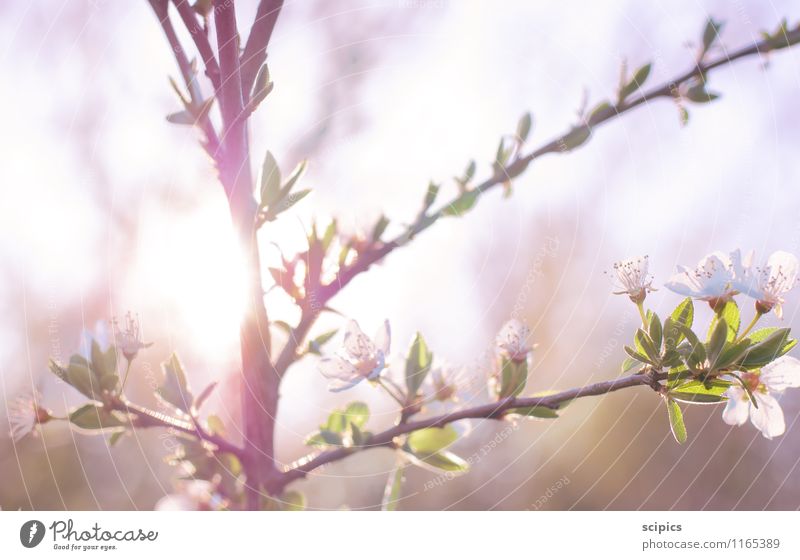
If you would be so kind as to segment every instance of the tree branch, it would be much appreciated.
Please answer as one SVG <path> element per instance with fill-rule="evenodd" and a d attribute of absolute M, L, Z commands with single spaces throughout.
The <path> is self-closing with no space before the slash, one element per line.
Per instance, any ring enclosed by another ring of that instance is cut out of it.
<path fill-rule="evenodd" d="M 800 40 L 800 28 L 786 33 L 780 40 L 766 39 L 736 50 L 716 59 L 706 62 L 699 62 L 691 69 L 673 79 L 609 107 L 593 115 L 587 122 L 572 128 L 564 134 L 521 156 L 474 188 L 479 192 L 483 193 L 521 174 L 532 161 L 548 154 L 565 152 L 564 139 L 569 133 L 581 128 L 594 128 L 618 117 L 647 102 L 662 98 L 672 98 L 676 96 L 680 85 L 701 77 L 716 68 L 746 57 L 792 46 Z M 462 195 L 460 195 L 431 214 L 422 213 L 407 230 L 392 240 L 371 246 L 349 265 L 341 268 L 335 278 L 312 295 L 318 308 L 324 306 L 356 277 L 396 249 L 406 244 L 417 235 L 430 227 L 442 216 L 445 209 L 455 204 Z M 317 314 L 308 312 L 306 302 L 300 302 L 303 313 L 298 325 L 292 332 L 279 360 L 279 371 L 283 374 L 298 357 L 297 350 L 303 343 L 314 323 Z"/>
<path fill-rule="evenodd" d="M 241 59 L 241 82 L 246 101 L 249 100 L 249 96 L 261 65 L 265 62 L 267 55 L 266 51 L 279 14 L 283 4 L 283 0 L 261 0 L 258 6 L 256 16 L 246 43 Z"/>
<path fill-rule="evenodd" d="M 660 389 L 659 381 L 666 379 L 666 374 L 644 370 L 635 374 L 617 379 L 588 385 L 545 396 L 535 397 L 510 398 L 495 402 L 455 411 L 430 418 L 402 423 L 373 436 L 364 445 L 351 447 L 342 447 L 323 452 L 287 471 L 273 481 L 274 489 L 280 491 L 288 484 L 304 477 L 309 473 L 322 466 L 342 459 L 362 450 L 378 447 L 393 446 L 395 438 L 421 429 L 444 426 L 453 422 L 466 419 L 500 419 L 509 411 L 516 408 L 539 407 L 554 409 L 569 401 L 584 397 L 602 395 L 630 387 L 649 386 L 656 390 Z"/>
<path fill-rule="evenodd" d="M 137 416 L 133 423 L 135 427 L 147 428 L 152 427 L 159 427 L 177 430 L 213 444 L 220 451 L 234 454 L 241 459 L 244 455 L 244 449 L 239 447 L 220 436 L 208 433 L 199 423 L 190 423 L 126 401 L 118 401 L 112 403 L 112 409 L 126 413 L 133 413 Z"/>
<path fill-rule="evenodd" d="M 173 53 L 192 102 L 195 106 L 199 106 L 205 101 L 197 83 L 193 76 L 192 66 L 181 44 L 169 17 L 168 8 L 168 0 L 148 0 L 155 14 L 159 21 Z M 204 148 L 214 161 L 218 162 L 220 143 L 212 122 L 206 114 L 197 124 L 205 136 Z"/>
<path fill-rule="evenodd" d="M 211 81 L 215 91 L 218 91 L 220 86 L 220 70 L 206 32 L 201 26 L 196 14 L 187 0 L 173 0 L 175 6 L 179 14 L 191 36 L 203 60 L 207 75 Z"/>

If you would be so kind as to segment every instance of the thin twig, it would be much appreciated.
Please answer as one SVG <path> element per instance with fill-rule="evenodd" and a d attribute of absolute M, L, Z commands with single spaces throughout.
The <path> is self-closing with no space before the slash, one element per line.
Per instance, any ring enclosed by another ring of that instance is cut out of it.
<path fill-rule="evenodd" d="M 716 68 L 752 55 L 761 54 L 791 45 L 800 39 L 800 29 L 785 34 L 785 45 L 779 47 L 774 40 L 766 39 L 732 52 L 712 61 L 698 63 L 691 69 L 673 79 L 605 109 L 594 115 L 591 121 L 581 126 L 596 127 L 616 118 L 647 102 L 662 98 L 671 98 L 675 96 L 680 85 L 704 75 Z M 351 264 L 341 268 L 335 278 L 313 295 L 317 306 L 324 306 L 357 276 L 398 248 L 406 244 L 417 235 L 427 229 L 441 217 L 445 209 L 457 201 L 457 197 L 432 214 L 423 214 L 403 233 L 392 240 L 376 245 L 364 252 Z M 564 152 L 562 139 L 571 131 L 567 132 L 525 155 L 521 155 L 509 165 L 475 187 L 478 192 L 483 193 L 522 173 L 532 161 L 547 154 Z M 281 355 L 278 371 L 283 375 L 297 357 L 297 350 L 303 343 L 314 323 L 315 316 L 310 315 L 304 310 L 301 320 L 292 332 L 288 343 Z"/>
<path fill-rule="evenodd" d="M 430 418 L 409 422 L 401 423 L 389 429 L 374 435 L 363 445 L 352 447 L 342 447 L 323 452 L 286 472 L 271 482 L 271 489 L 282 490 L 285 486 L 322 466 L 342 459 L 356 452 L 370 448 L 394 445 L 395 438 L 421 429 L 444 426 L 453 422 L 466 419 L 500 419 L 510 410 L 518 408 L 539 407 L 555 409 L 566 402 L 580 398 L 600 395 L 635 386 L 649 386 L 655 389 L 659 381 L 665 379 L 666 375 L 662 373 L 643 371 L 629 376 L 571 389 L 550 395 L 538 397 L 508 398 L 500 401 L 454 411 Z"/>
<path fill-rule="evenodd" d="M 231 453 L 240 458 L 244 457 L 244 449 L 237 446 L 218 435 L 208 433 L 198 424 L 194 424 L 126 401 L 119 401 L 111 404 L 113 409 L 125 413 L 133 413 L 137 416 L 133 424 L 136 427 L 146 428 L 151 427 L 161 427 L 176 430 L 191 435 L 200 440 L 206 441 L 214 445 L 219 451 Z"/>
<path fill-rule="evenodd" d="M 172 0 L 179 14 L 191 36 L 200 54 L 206 69 L 206 73 L 213 85 L 216 92 L 220 88 L 220 70 L 206 32 L 200 24 L 197 15 L 192 8 L 187 0 Z"/>
<path fill-rule="evenodd" d="M 148 0 L 155 14 L 159 21 L 173 53 L 193 104 L 199 107 L 204 101 L 194 78 L 191 64 L 170 20 L 168 10 L 168 0 Z M 214 161 L 218 161 L 220 145 L 219 139 L 212 123 L 206 114 L 197 124 L 205 136 L 204 148 Z"/>

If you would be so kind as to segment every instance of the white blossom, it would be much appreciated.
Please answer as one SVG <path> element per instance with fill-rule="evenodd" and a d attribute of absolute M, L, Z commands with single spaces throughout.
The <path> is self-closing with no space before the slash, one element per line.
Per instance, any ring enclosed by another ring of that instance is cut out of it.
<path fill-rule="evenodd" d="M 728 399 L 723 415 L 723 420 L 730 425 L 743 425 L 749 417 L 754 426 L 759 429 L 767 439 L 782 435 L 785 430 L 785 422 L 783 412 L 775 396 L 792 387 L 800 387 L 800 361 L 793 357 L 784 356 L 765 366 L 759 371 L 741 373 L 740 376 L 749 388 L 758 404 L 757 408 L 752 404 L 747 393 L 741 386 L 735 385 L 727 389 L 725 395 Z"/>
<path fill-rule="evenodd" d="M 49 411 L 38 404 L 42 396 L 38 392 L 34 392 L 31 396 L 18 396 L 9 407 L 7 412 L 10 429 L 10 435 L 14 442 L 18 442 L 29 434 L 35 434 L 39 425 L 50 420 L 52 417 Z"/>
<path fill-rule="evenodd" d="M 128 312 L 125 317 L 124 327 L 120 329 L 120 326 L 116 319 L 113 322 L 115 343 L 118 351 L 122 353 L 129 362 L 135 359 L 141 349 L 148 348 L 153 343 L 144 343 L 141 338 L 140 327 L 138 319 Z"/>
<path fill-rule="evenodd" d="M 798 284 L 798 271 L 800 267 L 798 260 L 793 254 L 783 251 L 776 251 L 769 258 L 765 266 L 757 268 L 753 273 L 753 278 L 744 285 L 741 291 L 757 300 L 757 307 L 759 312 L 766 313 L 774 309 L 776 316 L 782 319 L 782 306 L 784 302 L 783 295 Z"/>
<path fill-rule="evenodd" d="M 511 319 L 503 325 L 496 338 L 496 346 L 500 355 L 509 359 L 515 362 L 522 362 L 527 360 L 529 353 L 533 350 L 529 340 L 531 336 L 531 331 L 523 322 L 517 319 Z"/>
<path fill-rule="evenodd" d="M 646 254 L 645 256 L 628 259 L 616 262 L 613 266 L 613 273 L 619 289 L 613 294 L 622 295 L 628 295 L 630 299 L 636 303 L 641 303 L 645 299 L 648 292 L 655 291 L 652 287 L 652 277 L 649 273 L 649 258 Z"/>
<path fill-rule="evenodd" d="M 679 272 L 671 277 L 670 281 L 665 284 L 667 288 L 679 294 L 708 302 L 713 305 L 724 303 L 744 289 L 749 281 L 749 270 L 752 259 L 752 252 L 743 258 L 739 248 L 728 255 L 721 252 L 715 252 L 703 258 L 694 270 L 684 266 L 678 266 Z"/>
<path fill-rule="evenodd" d="M 364 334 L 355 320 L 350 320 L 347 324 L 344 337 L 343 346 L 335 355 L 321 360 L 319 366 L 320 373 L 332 380 L 328 388 L 332 391 L 337 392 L 349 389 L 365 379 L 374 380 L 378 378 L 386 366 L 386 357 L 390 350 L 390 343 L 391 337 L 389 320 L 384 321 L 372 341 Z"/>

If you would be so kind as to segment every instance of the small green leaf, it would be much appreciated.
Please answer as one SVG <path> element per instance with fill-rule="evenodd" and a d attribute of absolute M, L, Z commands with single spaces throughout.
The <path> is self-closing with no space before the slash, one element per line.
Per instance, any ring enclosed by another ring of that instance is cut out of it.
<path fill-rule="evenodd" d="M 326 424 L 324 428 L 334 433 L 340 434 L 345 432 L 348 427 L 348 420 L 343 411 L 339 410 L 335 410 L 330 413 Z"/>
<path fill-rule="evenodd" d="M 89 397 L 94 399 L 99 398 L 101 385 L 99 380 L 96 377 L 88 365 L 84 365 L 85 360 L 77 360 L 75 355 L 70 361 L 70 363 L 66 370 L 66 381 L 80 392 Z"/>
<path fill-rule="evenodd" d="M 575 127 L 568 133 L 557 141 L 557 142 L 562 152 L 568 152 L 579 147 L 588 141 L 591 135 L 591 128 L 588 126 L 578 126 L 580 127 Z"/>
<path fill-rule="evenodd" d="M 532 117 L 530 113 L 526 112 L 519 120 L 516 133 L 518 139 L 522 142 L 526 141 L 530 132 L 532 125 Z"/>
<path fill-rule="evenodd" d="M 183 367 L 177 355 L 173 353 L 167 362 L 162 363 L 162 368 L 164 375 L 164 380 L 162 384 L 156 391 L 156 395 L 164 402 L 173 406 L 177 409 L 188 413 L 194 401 L 194 398 L 188 386 Z"/>
<path fill-rule="evenodd" d="M 369 420 L 370 414 L 369 408 L 367 404 L 359 401 L 356 401 L 348 404 L 344 411 L 344 415 L 349 422 L 359 428 L 363 428 Z"/>
<path fill-rule="evenodd" d="M 634 341 L 636 346 L 637 352 L 648 357 L 650 363 L 657 364 L 659 363 L 660 354 L 656 347 L 654 342 L 648 334 L 643 330 L 640 327 L 635 334 Z"/>
<path fill-rule="evenodd" d="M 684 338 L 684 335 L 677 325 L 683 325 L 691 329 L 693 323 L 694 307 L 691 298 L 685 298 L 673 311 L 670 316 L 664 324 L 665 349 L 675 349 Z"/>
<path fill-rule="evenodd" d="M 638 69 L 634 74 L 630 81 L 622 87 L 618 93 L 619 99 L 621 101 L 625 100 L 630 95 L 643 86 L 649 75 L 652 67 L 651 63 L 647 63 Z"/>
<path fill-rule="evenodd" d="M 663 340 L 663 328 L 659 316 L 653 312 L 648 312 L 648 332 L 649 336 L 652 341 L 654 346 L 657 351 L 661 348 Z"/>
<path fill-rule="evenodd" d="M 192 126 L 196 123 L 196 118 L 191 112 L 187 110 L 183 110 L 166 115 L 166 120 L 172 124 Z"/>
<path fill-rule="evenodd" d="M 727 323 L 722 317 L 716 323 L 715 327 L 711 333 L 707 343 L 706 344 L 706 354 L 712 369 L 715 365 L 718 357 L 722 351 L 726 343 L 727 337 L 729 330 Z"/>
<path fill-rule="evenodd" d="M 270 207 L 280 200 L 281 184 L 281 174 L 277 163 L 271 152 L 267 151 L 262 165 L 260 183 L 261 207 Z"/>
<path fill-rule="evenodd" d="M 411 460 L 419 466 L 429 466 L 435 469 L 447 472 L 465 472 L 469 470 L 469 464 L 462 458 L 448 451 L 444 451 L 438 453 L 419 456 L 412 454 L 408 455 Z"/>
<path fill-rule="evenodd" d="M 406 360 L 405 376 L 406 386 L 410 397 L 416 396 L 422 384 L 429 372 L 433 358 L 433 354 L 428 348 L 427 344 L 421 334 L 418 332 L 415 337 L 409 350 Z"/>
<path fill-rule="evenodd" d="M 745 369 L 749 369 L 761 367 L 769 363 L 781 355 L 783 349 L 788 343 L 790 329 L 786 328 L 780 328 L 768 335 L 765 339 L 749 348 L 738 363 Z"/>
<path fill-rule="evenodd" d="M 443 208 L 442 213 L 443 216 L 461 216 L 474 207 L 474 206 L 481 192 L 476 189 L 474 189 L 463 193 L 449 205 Z"/>
<path fill-rule="evenodd" d="M 506 358 L 502 358 L 500 377 L 501 383 L 498 398 L 501 399 L 518 396 L 524 389 L 527 383 L 528 371 L 528 365 L 527 361 L 516 362 Z"/>
<path fill-rule="evenodd" d="M 390 222 L 386 216 L 382 215 L 381 216 L 373 228 L 371 237 L 373 242 L 378 242 L 381 238 L 386 229 Z"/>
<path fill-rule="evenodd" d="M 709 18 L 704 27 L 702 39 L 702 48 L 701 57 L 707 53 L 711 47 L 718 38 L 725 23 L 716 21 L 712 18 Z"/>
<path fill-rule="evenodd" d="M 625 351 L 630 357 L 639 362 L 651 364 L 651 362 L 649 358 L 643 354 L 642 354 L 627 345 L 623 347 Z"/>
<path fill-rule="evenodd" d="M 425 195 L 423 203 L 423 213 L 429 209 L 434 203 L 438 195 L 441 186 L 431 181 L 428 186 Z"/>
<path fill-rule="evenodd" d="M 726 390 L 731 386 L 731 382 L 717 379 L 705 383 L 697 380 L 693 380 L 678 386 L 669 392 L 669 396 L 675 400 L 683 402 L 696 403 L 716 403 L 728 400 L 723 395 Z"/>
<path fill-rule="evenodd" d="M 86 430 L 99 431 L 111 429 L 124 429 L 125 425 L 115 414 L 102 406 L 93 404 L 87 404 L 80 407 L 69 414 L 69 421 L 77 427 Z"/>
<path fill-rule="evenodd" d="M 308 344 L 308 350 L 310 353 L 318 355 L 321 354 L 322 346 L 333 338 L 337 333 L 339 329 L 332 329 L 334 330 L 327 331 L 323 333 L 311 340 Z"/>
<path fill-rule="evenodd" d="M 252 110 L 255 110 L 260 104 L 274 88 L 274 84 L 270 79 L 270 75 L 268 65 L 264 63 L 261 67 L 254 82 L 251 94 L 251 99 L 250 103 Z"/>
<path fill-rule="evenodd" d="M 685 443 L 687 439 L 687 433 L 681 410 L 677 403 L 673 399 L 669 398 L 667 400 L 667 407 L 670 424 L 673 435 L 678 443 L 681 444 Z"/>
<path fill-rule="evenodd" d="M 448 425 L 442 428 L 425 428 L 411 433 L 408 437 L 407 443 L 412 452 L 418 456 L 437 453 L 445 449 L 454 443 L 458 438 L 458 434 L 452 426 Z"/>
<path fill-rule="evenodd" d="M 634 358 L 629 356 L 623 362 L 621 366 L 620 373 L 626 373 L 635 369 L 640 369 L 644 364 L 638 360 Z"/>
<path fill-rule="evenodd" d="M 390 472 L 384 492 L 381 508 L 382 511 L 396 511 L 401 496 L 402 488 L 402 484 L 404 480 L 405 466 L 402 462 L 398 462 L 398 465 Z"/>

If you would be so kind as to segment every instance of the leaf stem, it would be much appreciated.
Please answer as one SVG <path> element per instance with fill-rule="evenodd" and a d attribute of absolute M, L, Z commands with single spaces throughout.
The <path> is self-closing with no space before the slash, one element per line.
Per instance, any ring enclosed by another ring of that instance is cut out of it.
<path fill-rule="evenodd" d="M 403 398 L 399 397 L 390 387 L 390 386 L 385 383 L 383 379 L 379 377 L 377 380 L 378 385 L 380 385 L 401 407 L 405 407 L 405 403 Z"/>

